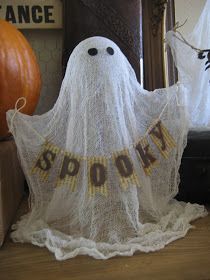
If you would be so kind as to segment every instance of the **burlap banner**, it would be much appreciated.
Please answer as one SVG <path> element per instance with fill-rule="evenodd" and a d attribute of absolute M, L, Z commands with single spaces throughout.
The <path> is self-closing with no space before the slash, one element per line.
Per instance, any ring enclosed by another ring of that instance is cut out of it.
<path fill-rule="evenodd" d="M 70 153 L 66 152 L 65 151 L 64 156 L 62 162 L 61 167 L 57 181 L 57 187 L 62 186 L 66 184 L 70 186 L 71 190 L 74 191 L 76 187 L 77 180 L 80 169 L 81 162 L 81 158 Z"/>
<path fill-rule="evenodd" d="M 117 152 L 113 153 L 113 159 L 115 166 L 116 166 L 120 181 L 120 184 L 125 191 L 129 185 L 138 185 L 138 179 L 133 165 L 132 160 L 127 149 L 124 150 L 120 152 Z"/>
<path fill-rule="evenodd" d="M 87 159 L 88 165 L 88 191 L 90 196 L 95 195 L 96 192 L 98 192 L 102 194 L 103 195 L 107 196 L 108 192 L 107 183 L 107 159 L 104 157 L 91 157 Z"/>
<path fill-rule="evenodd" d="M 53 164 L 57 155 L 58 154 L 60 149 L 54 145 L 48 142 L 46 142 L 43 146 L 41 151 L 32 170 L 32 175 L 33 173 L 37 173 L 39 174 L 42 181 L 47 181 L 47 180 L 49 176 L 49 172 L 53 166 Z"/>
<path fill-rule="evenodd" d="M 57 181 L 56 186 L 61 187 L 66 185 L 70 187 L 72 191 L 76 191 L 77 181 L 81 168 L 82 161 L 87 161 L 83 166 L 87 168 L 88 196 L 93 196 L 97 193 L 106 196 L 108 195 L 108 169 L 109 171 L 108 161 L 110 157 L 100 156 L 102 157 L 81 157 L 70 152 L 64 151 L 52 144 L 46 141 L 33 167 L 32 172 L 34 174 L 39 174 L 41 181 L 47 181 L 49 177 L 50 171 L 53 167 L 55 161 L 58 154 L 62 154 L 62 158 L 59 172 L 57 175 Z M 141 138 L 137 143 L 133 144 L 131 148 L 135 150 L 146 176 L 151 176 L 153 168 L 158 165 L 158 161 L 148 141 L 150 138 L 164 158 L 167 159 L 171 150 L 176 146 L 175 141 L 161 121 L 159 119 L 151 128 L 148 132 L 148 135 Z M 119 179 L 119 183 L 123 190 L 126 190 L 130 186 L 140 186 L 140 181 L 135 170 L 128 148 L 121 151 L 114 152 L 111 156 L 112 163 L 114 164 Z"/>

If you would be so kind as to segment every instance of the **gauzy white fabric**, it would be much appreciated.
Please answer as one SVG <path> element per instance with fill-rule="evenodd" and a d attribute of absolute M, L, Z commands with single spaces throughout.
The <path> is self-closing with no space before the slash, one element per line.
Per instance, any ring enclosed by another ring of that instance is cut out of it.
<path fill-rule="evenodd" d="M 178 172 L 188 130 L 188 121 L 183 104 L 182 95 L 186 89 L 180 85 L 175 85 L 167 89 L 159 89 L 149 93 L 141 87 L 130 64 L 117 45 L 108 39 L 101 37 L 92 37 L 81 42 L 74 50 L 69 59 L 65 76 L 63 81 L 58 99 L 52 110 L 41 116 L 29 116 L 17 112 L 13 120 L 14 110 L 8 111 L 7 115 L 8 123 L 13 134 L 16 142 L 21 163 L 30 189 L 31 203 L 31 210 L 13 227 L 12 240 L 19 242 L 30 242 L 39 246 L 45 246 L 55 254 L 56 259 L 62 260 L 84 254 L 100 259 L 106 259 L 116 255 L 131 256 L 136 250 L 147 252 L 160 249 L 173 240 L 183 237 L 191 227 L 190 221 L 206 215 L 206 211 L 203 206 L 175 201 L 174 197 L 178 191 L 179 177 Z M 108 196 L 97 193 L 93 196 L 88 195 L 88 187 L 87 160 L 83 161 L 76 187 L 72 192 L 69 183 L 56 187 L 57 178 L 60 170 L 61 156 L 57 157 L 49 176 L 48 181 L 44 182 L 35 174 L 31 174 L 31 170 L 39 154 L 45 139 L 52 143 L 61 149 L 85 158 L 102 156 L 107 158 L 108 162 Z M 148 141 L 154 152 L 159 164 L 153 168 L 151 176 L 147 176 L 144 172 L 133 145 L 146 133 L 148 128 L 159 117 L 176 143 L 176 147 L 171 150 L 168 159 L 163 158 L 157 148 L 148 136 Z M 120 179 L 111 156 L 114 152 L 128 149 L 141 186 L 130 184 L 125 190 L 121 186 Z M 97 49 L 97 54 L 91 56 L 87 51 L 93 48 Z M 114 49 L 114 55 L 107 51 L 108 47 Z"/>
<path fill-rule="evenodd" d="M 179 81 L 184 84 L 188 91 L 186 98 L 186 104 L 188 108 L 190 119 L 190 127 L 192 128 L 199 129 L 203 128 L 210 127 L 210 69 L 205 70 L 209 64 L 204 64 L 210 60 L 210 53 L 204 52 L 205 59 L 198 59 L 198 53 L 193 49 L 189 46 L 185 44 L 175 37 L 181 38 L 177 32 L 169 31 L 166 35 L 166 42 L 170 45 L 172 52 L 178 71 L 179 77 Z M 207 0 L 198 22 L 195 27 L 192 33 L 187 35 L 185 38 L 191 45 L 199 49 L 205 50 L 210 48 L 210 0 Z"/>

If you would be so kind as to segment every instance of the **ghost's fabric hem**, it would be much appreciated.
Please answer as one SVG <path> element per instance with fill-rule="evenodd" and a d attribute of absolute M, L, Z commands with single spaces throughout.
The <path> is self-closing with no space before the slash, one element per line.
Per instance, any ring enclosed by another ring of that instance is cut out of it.
<path fill-rule="evenodd" d="M 144 224 L 140 224 L 139 231 L 135 237 L 130 239 L 123 243 L 117 243 L 111 244 L 104 242 L 98 242 L 82 237 L 74 237 L 63 233 L 57 230 L 51 228 L 42 220 L 37 220 L 30 227 L 28 224 L 28 218 L 30 218 L 30 214 L 24 216 L 17 224 L 13 226 L 14 231 L 11 235 L 12 241 L 21 243 L 28 242 L 41 247 L 45 247 L 54 254 L 57 260 L 64 260 L 75 257 L 78 255 L 87 255 L 97 259 L 108 259 L 117 256 L 132 256 L 137 251 L 144 252 L 146 253 L 156 251 L 161 249 L 171 242 L 184 237 L 187 233 L 189 229 L 193 227 L 190 222 L 199 218 L 204 217 L 209 214 L 203 206 L 188 203 L 183 206 L 180 204 L 175 203 L 175 204 L 169 213 L 161 218 L 160 222 L 155 224 L 150 223 Z"/>

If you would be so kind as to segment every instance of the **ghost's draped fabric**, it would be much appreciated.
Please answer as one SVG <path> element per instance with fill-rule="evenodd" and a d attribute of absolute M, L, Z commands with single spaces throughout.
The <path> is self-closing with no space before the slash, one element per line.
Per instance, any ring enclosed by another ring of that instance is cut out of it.
<path fill-rule="evenodd" d="M 92 37 L 81 42 L 74 50 L 69 59 L 66 72 L 57 101 L 52 110 L 43 115 L 30 117 L 17 112 L 15 118 L 13 109 L 7 113 L 8 122 L 16 142 L 22 166 L 30 188 L 31 204 L 31 211 L 16 224 L 12 237 L 15 242 L 30 242 L 39 246 L 45 246 L 54 253 L 56 258 L 61 260 L 73 257 L 79 254 L 87 254 L 96 258 L 105 259 L 118 255 L 131 255 L 137 250 L 145 252 L 157 250 L 174 240 L 184 236 L 190 227 L 190 221 L 207 214 L 203 206 L 181 203 L 173 199 L 177 192 L 179 181 L 178 172 L 188 130 L 188 122 L 184 107 L 180 105 L 184 88 L 178 84 L 166 89 L 160 89 L 150 93 L 141 87 L 129 62 L 115 43 L 103 37 Z"/>
<path fill-rule="evenodd" d="M 199 19 L 191 34 L 184 36 L 184 39 L 195 48 L 207 51 L 198 55 L 199 51 L 192 48 L 187 44 L 182 42 L 183 38 L 179 33 L 171 31 L 167 33 L 166 38 L 167 43 L 170 45 L 175 62 L 178 70 L 179 80 L 185 87 L 187 91 L 185 96 L 186 100 L 186 104 L 190 117 L 190 127 L 196 129 L 205 128 L 210 126 L 210 78 L 210 69 L 208 67 L 210 63 L 210 51 L 207 50 L 210 49 L 210 1 L 207 0 L 203 10 Z"/>

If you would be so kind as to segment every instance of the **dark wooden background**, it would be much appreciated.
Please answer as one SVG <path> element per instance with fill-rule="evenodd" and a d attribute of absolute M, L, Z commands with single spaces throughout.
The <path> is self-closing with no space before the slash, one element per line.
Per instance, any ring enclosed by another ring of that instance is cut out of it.
<path fill-rule="evenodd" d="M 63 61 L 63 68 L 64 72 L 70 54 L 79 42 L 91 36 L 104 36 L 114 41 L 119 46 L 130 62 L 135 71 L 138 80 L 140 81 L 140 59 L 143 55 L 144 67 L 144 88 L 151 90 L 165 86 L 165 82 L 163 58 L 163 53 L 164 49 L 163 42 L 163 13 L 166 1 L 164 0 L 70 0 L 63 0 L 64 12 L 64 38 Z M 168 4 L 170 12 L 166 12 L 170 17 L 168 21 L 167 28 L 172 28 L 174 19 L 171 13 L 174 13 L 173 6 L 174 0 L 168 0 Z"/>
<path fill-rule="evenodd" d="M 63 64 L 65 68 L 69 55 L 80 41 L 92 36 L 104 36 L 114 41 L 121 49 L 132 65 L 136 73 L 138 80 L 140 77 L 140 69 L 139 65 L 141 48 L 140 45 L 141 40 L 140 39 L 140 0 L 99 0 L 73 0 L 69 1 L 65 1 L 63 1 L 64 5 L 64 58 Z"/>

